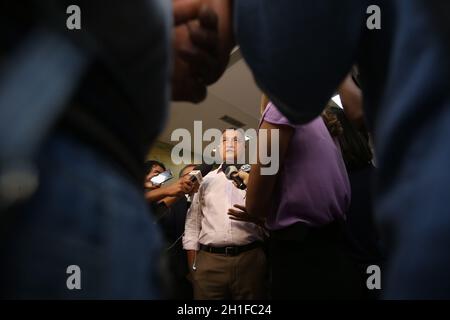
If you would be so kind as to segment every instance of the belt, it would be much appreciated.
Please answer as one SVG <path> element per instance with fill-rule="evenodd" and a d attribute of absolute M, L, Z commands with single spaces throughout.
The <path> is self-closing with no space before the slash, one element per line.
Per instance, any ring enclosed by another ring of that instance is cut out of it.
<path fill-rule="evenodd" d="M 208 246 L 200 244 L 200 250 L 216 254 L 223 254 L 227 256 L 236 256 L 244 252 L 263 246 L 263 243 L 258 241 L 246 245 L 240 246 L 215 247 Z"/>

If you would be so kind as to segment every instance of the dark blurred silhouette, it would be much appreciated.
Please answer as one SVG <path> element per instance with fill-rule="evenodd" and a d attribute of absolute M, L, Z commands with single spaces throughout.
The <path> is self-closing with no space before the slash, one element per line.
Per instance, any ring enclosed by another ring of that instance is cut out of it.
<path fill-rule="evenodd" d="M 0 297 L 10 298 L 159 298 L 159 260 L 161 241 L 157 227 L 153 222 L 141 190 L 144 179 L 144 159 L 153 141 L 164 126 L 169 98 L 197 102 L 203 99 L 207 84 L 213 82 L 225 67 L 228 55 L 219 56 L 218 48 L 224 46 L 217 37 L 221 22 L 213 12 L 201 4 L 215 1 L 174 0 L 100 1 L 77 0 L 17 1 L 7 0 L 0 4 L 0 176 L 1 245 L 0 250 Z M 66 25 L 66 7 L 76 4 L 81 8 L 82 30 L 67 30 Z M 82 290 L 70 290 L 65 284 L 69 275 L 65 272 L 70 265 L 78 265 L 81 271 Z M 194 68 L 190 60 L 208 60 L 209 70 Z"/>

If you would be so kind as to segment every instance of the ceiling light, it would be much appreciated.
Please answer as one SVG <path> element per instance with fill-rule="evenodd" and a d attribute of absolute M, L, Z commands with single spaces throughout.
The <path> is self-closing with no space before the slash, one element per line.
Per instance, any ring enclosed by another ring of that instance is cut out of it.
<path fill-rule="evenodd" d="M 332 100 L 334 102 L 341 108 L 343 108 L 342 102 L 340 97 L 341 96 L 337 95 L 333 97 Z"/>

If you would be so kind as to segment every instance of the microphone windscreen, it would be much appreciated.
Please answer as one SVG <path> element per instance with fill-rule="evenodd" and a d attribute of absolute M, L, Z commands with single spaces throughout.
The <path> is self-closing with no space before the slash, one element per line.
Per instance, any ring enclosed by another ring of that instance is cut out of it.
<path fill-rule="evenodd" d="M 228 165 L 230 166 L 227 166 L 224 172 L 226 176 L 229 180 L 232 180 L 232 176 L 233 174 L 238 172 L 238 168 L 237 167 L 233 165 Z"/>
<path fill-rule="evenodd" d="M 202 176 L 203 177 L 204 177 L 213 169 L 213 165 L 209 164 L 201 164 L 196 167 L 195 170 L 199 170 L 201 172 Z"/>

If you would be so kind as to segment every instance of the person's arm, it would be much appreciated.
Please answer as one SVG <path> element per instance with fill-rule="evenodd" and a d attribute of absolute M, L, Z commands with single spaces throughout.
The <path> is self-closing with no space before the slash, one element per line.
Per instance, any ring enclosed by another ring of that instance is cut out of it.
<path fill-rule="evenodd" d="M 193 183 L 187 179 L 183 178 L 168 186 L 163 186 L 163 187 L 146 192 L 145 197 L 149 202 L 157 202 L 167 197 L 179 197 L 192 191 Z"/>
<path fill-rule="evenodd" d="M 261 175 L 261 169 L 263 166 L 260 161 L 259 151 L 257 164 L 253 165 L 249 176 L 246 199 L 246 208 L 249 215 L 257 217 L 264 218 L 268 216 L 271 205 L 275 183 L 279 174 L 279 169 L 277 174 L 273 175 Z M 260 142 L 266 145 L 268 151 L 271 154 L 270 146 L 272 145 L 272 130 L 279 130 L 279 168 L 282 168 L 283 161 L 289 146 L 290 141 L 294 131 L 294 128 L 284 125 L 275 125 L 264 121 L 259 129 L 264 129 L 268 130 L 267 141 Z M 258 134 L 258 141 L 264 137 Z"/>
<path fill-rule="evenodd" d="M 170 196 L 162 199 L 160 202 L 164 202 L 165 206 L 169 208 L 179 200 L 181 196 L 173 197 L 175 196 Z M 199 187 L 199 183 L 198 182 L 194 182 L 191 190 L 187 193 L 185 194 L 188 194 L 192 195 L 198 192 Z M 184 194 L 182 195 L 183 197 L 184 195 Z"/>
<path fill-rule="evenodd" d="M 159 201 L 159 203 L 164 203 L 167 208 L 171 207 L 174 204 L 182 197 L 178 197 L 168 196 L 170 197 L 166 197 Z"/>
<path fill-rule="evenodd" d="M 190 207 L 187 213 L 186 217 L 185 226 L 185 230 L 183 238 L 183 249 L 187 251 L 187 261 L 189 269 L 191 271 L 195 260 L 196 253 L 199 249 L 199 237 L 201 229 L 201 222 L 202 216 L 200 199 L 201 197 L 202 189 L 200 188 L 199 192 L 195 194 Z"/>
<path fill-rule="evenodd" d="M 231 19 L 232 11 L 227 1 L 219 0 L 173 0 L 175 26 L 173 34 L 174 60 L 174 71 L 172 75 L 172 98 L 176 101 L 182 101 L 201 102 L 206 96 L 206 86 L 215 83 L 224 72 L 229 60 L 229 55 L 234 44 Z"/>
<path fill-rule="evenodd" d="M 355 127 L 359 129 L 365 126 L 363 107 L 363 96 L 362 92 L 353 80 L 351 74 L 349 74 L 340 86 L 338 92 L 340 96 L 343 106 L 345 114 L 348 120 L 353 123 Z"/>
<path fill-rule="evenodd" d="M 183 52 L 189 52 L 198 59 L 197 55 L 208 56 L 208 53 L 198 49 L 192 42 L 189 36 L 189 31 L 187 26 L 190 21 L 194 21 L 199 18 L 199 14 L 201 6 L 201 0 L 172 0 L 173 8 L 173 16 L 174 24 L 172 40 L 173 52 L 173 71 L 171 75 L 172 93 L 172 100 L 177 101 L 189 101 L 195 103 L 202 101 L 206 95 L 206 84 L 201 81 L 193 72 L 193 67 L 182 56 Z"/>
<path fill-rule="evenodd" d="M 164 198 L 168 196 L 168 188 L 162 187 L 149 191 L 148 190 L 145 194 L 145 197 L 148 202 L 157 202 Z"/>

